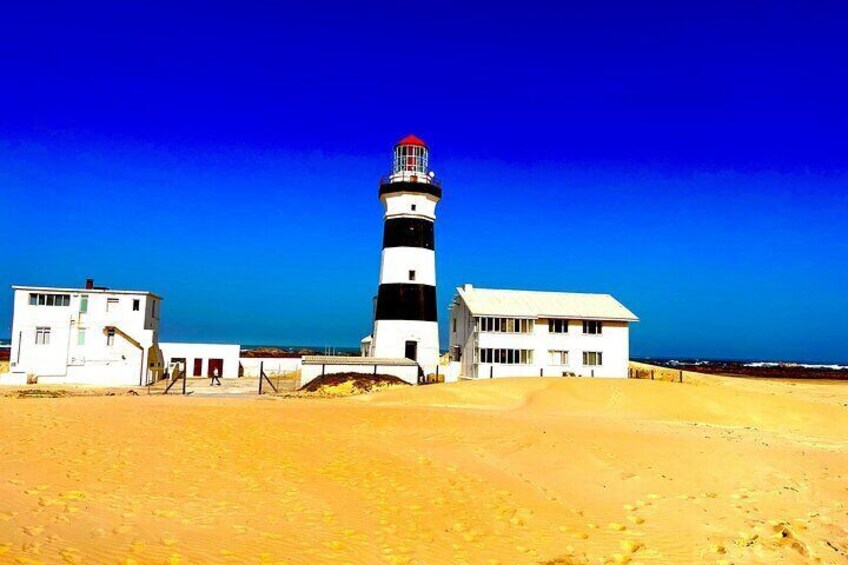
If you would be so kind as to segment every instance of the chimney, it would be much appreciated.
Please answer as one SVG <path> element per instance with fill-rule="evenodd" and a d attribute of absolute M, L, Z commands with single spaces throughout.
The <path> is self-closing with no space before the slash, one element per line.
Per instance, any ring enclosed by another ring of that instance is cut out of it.
<path fill-rule="evenodd" d="M 90 290 L 94 288 L 94 279 L 88 278 L 90 279 L 86 279 L 85 286 L 85 290 Z"/>

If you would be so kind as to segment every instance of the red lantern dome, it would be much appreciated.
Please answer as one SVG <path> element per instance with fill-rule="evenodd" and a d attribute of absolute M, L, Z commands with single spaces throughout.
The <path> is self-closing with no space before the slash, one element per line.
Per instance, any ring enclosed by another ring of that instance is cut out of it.
<path fill-rule="evenodd" d="M 414 135 L 410 134 L 399 141 L 395 146 L 410 146 L 427 147 L 427 144 L 421 139 Z"/>

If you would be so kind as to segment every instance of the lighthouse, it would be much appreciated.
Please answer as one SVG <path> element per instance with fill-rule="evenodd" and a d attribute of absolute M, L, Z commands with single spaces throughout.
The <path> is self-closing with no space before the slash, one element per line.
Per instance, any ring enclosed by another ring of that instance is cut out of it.
<path fill-rule="evenodd" d="M 407 358 L 417 362 L 425 374 L 435 372 L 439 356 L 439 342 L 437 318 L 434 227 L 436 206 L 441 197 L 441 186 L 429 168 L 429 149 L 425 142 L 410 134 L 395 145 L 392 173 L 380 182 L 379 197 L 385 207 L 383 241 L 378 291 L 374 313 L 374 323 L 370 352 L 372 356 L 382 358 Z"/>

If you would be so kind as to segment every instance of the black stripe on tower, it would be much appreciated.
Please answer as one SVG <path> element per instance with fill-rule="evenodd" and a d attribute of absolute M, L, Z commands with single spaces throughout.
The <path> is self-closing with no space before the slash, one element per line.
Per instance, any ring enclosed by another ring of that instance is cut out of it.
<path fill-rule="evenodd" d="M 404 181 L 400 182 L 389 182 L 380 184 L 379 195 L 381 197 L 385 195 L 404 192 L 423 194 L 428 194 L 440 199 L 442 195 L 442 191 L 440 186 L 433 182 L 426 183 L 422 182 L 413 182 Z"/>
<path fill-rule="evenodd" d="M 394 247 L 416 247 L 434 250 L 434 222 L 424 218 L 392 218 L 385 221 L 383 241 L 383 248 Z"/>
<path fill-rule="evenodd" d="M 435 286 L 419 284 L 399 283 L 380 284 L 378 292 L 375 320 L 404 320 L 437 322 L 436 291 Z"/>

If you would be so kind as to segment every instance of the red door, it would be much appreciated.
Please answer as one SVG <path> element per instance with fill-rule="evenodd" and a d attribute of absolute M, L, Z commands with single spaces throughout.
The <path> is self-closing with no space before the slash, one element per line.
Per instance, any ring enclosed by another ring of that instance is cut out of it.
<path fill-rule="evenodd" d="M 208 377 L 212 377 L 216 368 L 217 368 L 219 377 L 223 377 L 223 359 L 208 359 Z"/>

